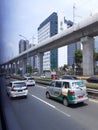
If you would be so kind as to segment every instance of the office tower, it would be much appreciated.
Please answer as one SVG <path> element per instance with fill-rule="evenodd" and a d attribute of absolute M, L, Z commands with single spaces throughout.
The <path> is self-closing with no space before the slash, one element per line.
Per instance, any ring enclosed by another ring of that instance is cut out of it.
<path fill-rule="evenodd" d="M 45 19 L 39 26 L 38 29 L 38 44 L 42 43 L 43 42 L 47 39 L 53 36 L 58 33 L 58 18 L 57 13 L 53 12 L 50 16 Z M 58 68 L 58 49 L 55 49 L 44 53 L 43 60 L 43 71 L 52 71 Z"/>
<path fill-rule="evenodd" d="M 19 42 L 19 53 L 21 53 L 29 48 L 29 42 L 30 41 L 21 39 Z"/>

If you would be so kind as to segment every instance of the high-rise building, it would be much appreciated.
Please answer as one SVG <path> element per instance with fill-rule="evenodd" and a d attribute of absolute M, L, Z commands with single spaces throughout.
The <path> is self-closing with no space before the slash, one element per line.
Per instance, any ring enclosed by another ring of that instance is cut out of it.
<path fill-rule="evenodd" d="M 68 45 L 68 51 L 67 49 L 68 55 L 68 65 L 71 66 L 75 63 L 74 59 L 75 53 L 76 50 L 81 49 L 81 45 L 80 42 L 79 42 L 72 44 Z"/>
<path fill-rule="evenodd" d="M 48 38 L 53 36 L 58 33 L 58 18 L 57 13 L 54 12 L 40 24 L 38 28 L 38 44 L 39 44 L 44 41 Z M 43 71 L 50 71 L 54 70 L 58 68 L 58 49 L 55 49 L 44 53 L 43 60 Z"/>
<path fill-rule="evenodd" d="M 81 43 L 80 42 L 76 42 L 78 43 L 71 44 L 67 46 L 67 55 L 68 61 L 67 61 L 69 66 L 71 66 L 76 62 L 74 60 L 75 52 L 77 49 L 81 49 Z M 75 24 L 70 20 L 66 20 L 64 16 L 64 22 L 67 26 L 67 28 L 69 28 Z"/>
<path fill-rule="evenodd" d="M 21 53 L 29 48 L 29 42 L 30 41 L 21 39 L 19 42 L 19 53 Z"/>

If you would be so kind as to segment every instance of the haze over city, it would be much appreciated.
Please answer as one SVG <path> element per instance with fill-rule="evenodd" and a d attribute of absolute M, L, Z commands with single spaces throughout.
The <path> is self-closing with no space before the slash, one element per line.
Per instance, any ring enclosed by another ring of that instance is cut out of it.
<path fill-rule="evenodd" d="M 59 17 L 63 17 L 65 16 L 68 20 L 72 20 L 73 22 L 73 7 L 75 7 L 75 13 L 74 17 L 75 23 L 79 23 L 77 22 L 84 20 L 85 18 L 90 16 L 98 12 L 98 7 L 97 9 L 98 1 L 96 0 L 90 0 L 92 1 L 86 0 L 81 0 L 83 1 L 77 0 L 57 0 L 59 1 L 53 0 L 55 1 L 49 0 L 50 1 L 40 0 L 41 1 L 35 0 L 37 1 L 32 0 L 26 1 L 28 0 L 8 0 L 3 0 L 2 2 L 0 1 L 1 5 L 0 10 L 1 8 L 0 19 L 1 19 L 0 28 L 0 51 L 1 62 L 3 62 L 7 61 L 17 55 L 18 55 L 18 48 L 19 40 L 21 39 L 20 34 L 26 37 L 32 44 L 33 40 L 33 36 L 34 37 L 36 38 L 34 41 L 37 45 L 37 29 L 41 22 L 47 18 L 51 13 L 56 12 L 59 14 Z"/>

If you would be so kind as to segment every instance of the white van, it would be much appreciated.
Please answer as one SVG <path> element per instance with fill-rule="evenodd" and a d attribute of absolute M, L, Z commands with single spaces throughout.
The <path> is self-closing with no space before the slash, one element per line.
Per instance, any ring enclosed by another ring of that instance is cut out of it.
<path fill-rule="evenodd" d="M 84 101 L 88 100 L 88 95 L 86 89 L 86 87 L 83 81 L 81 80 L 53 80 L 49 86 L 47 86 L 46 91 L 46 97 L 48 98 L 52 97 L 58 99 L 56 100 L 60 100 L 64 102 L 62 103 L 66 106 L 68 106 L 70 104 L 76 104 L 80 102 L 84 102 Z"/>

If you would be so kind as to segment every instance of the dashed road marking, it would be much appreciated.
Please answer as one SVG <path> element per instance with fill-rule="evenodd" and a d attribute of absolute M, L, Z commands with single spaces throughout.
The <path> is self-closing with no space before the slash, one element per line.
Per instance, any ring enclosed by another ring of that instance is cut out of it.
<path fill-rule="evenodd" d="M 44 103 L 53 108 L 55 108 L 55 106 L 50 104 L 50 103 L 47 102 L 41 99 L 36 96 L 31 94 L 31 96 L 35 98 Z"/>
<path fill-rule="evenodd" d="M 68 117 L 71 117 L 71 115 L 69 115 L 69 114 L 64 112 L 57 108 L 53 105 L 45 101 L 34 95 L 30 94 L 31 96 L 35 98 L 49 106 L 61 113 Z"/>
<path fill-rule="evenodd" d="M 57 108 L 55 108 L 56 110 L 65 115 L 68 117 L 71 117 L 71 115 L 69 115 L 69 114 L 64 112 Z"/>

